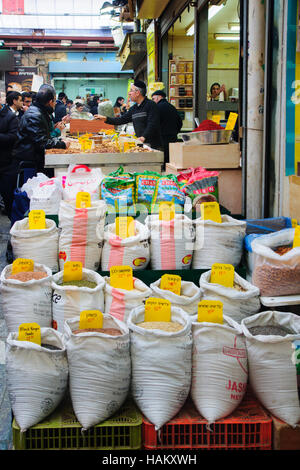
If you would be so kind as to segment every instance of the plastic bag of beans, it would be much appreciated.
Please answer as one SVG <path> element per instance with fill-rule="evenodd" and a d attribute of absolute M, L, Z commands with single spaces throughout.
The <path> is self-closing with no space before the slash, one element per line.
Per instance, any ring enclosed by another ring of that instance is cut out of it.
<path fill-rule="evenodd" d="M 18 332 L 13 332 L 8 335 L 6 347 L 6 370 L 7 384 L 10 401 L 15 419 L 22 432 L 24 432 L 41 421 L 53 412 L 64 397 L 67 389 L 68 381 L 68 366 L 66 350 L 62 335 L 51 328 L 41 328 L 41 346 L 32 342 L 18 340 Z"/>
<path fill-rule="evenodd" d="M 42 264 L 49 267 L 54 272 L 58 272 L 58 247 L 59 231 L 54 221 L 46 218 L 46 229 L 29 229 L 29 220 L 27 216 L 26 218 L 15 222 L 10 231 L 12 245 L 14 258 L 26 258 L 31 259 L 36 263 Z"/>
<path fill-rule="evenodd" d="M 191 380 L 191 360 L 192 346 L 191 323 L 190 317 L 181 309 L 177 307 L 171 307 L 171 322 L 149 322 L 145 322 L 145 307 L 141 306 L 132 310 L 127 323 L 130 331 L 130 345 L 132 368 L 131 393 L 139 408 L 149 421 L 156 426 L 154 430 L 158 430 L 178 413 L 185 402 L 190 390 Z"/>
<path fill-rule="evenodd" d="M 249 382 L 257 397 L 270 413 L 292 426 L 300 423 L 300 370 L 294 359 L 296 346 L 300 340 L 300 316 L 287 312 L 265 311 L 244 319 L 241 324 L 242 330 L 246 338 L 246 343 L 249 365 Z"/>
<path fill-rule="evenodd" d="M 65 334 L 69 368 L 69 386 L 74 412 L 79 422 L 85 430 L 107 419 L 120 408 L 126 399 L 130 388 L 131 368 L 129 341 L 129 331 L 126 325 L 109 315 L 103 315 L 103 327 L 100 331 L 94 330 L 79 330 L 79 319 L 66 320 L 65 327 Z"/>
<path fill-rule="evenodd" d="M 104 287 L 105 283 L 104 278 L 94 271 L 83 268 L 82 273 L 82 281 L 63 282 L 63 270 L 53 276 L 52 285 L 53 292 L 52 297 L 53 328 L 63 333 L 65 320 L 75 317 L 79 317 L 82 310 L 93 310 L 95 309 L 103 311 L 104 307 Z"/>
<path fill-rule="evenodd" d="M 16 275 L 12 275 L 12 265 L 6 266 L 1 273 L 0 279 L 1 281 L 0 288 L 2 305 L 2 309 L 6 324 L 9 333 L 18 331 L 19 325 L 25 323 L 35 322 L 42 327 L 51 327 L 52 323 L 52 313 L 51 302 L 52 290 L 51 286 L 52 278 L 52 271 L 46 266 L 36 263 L 34 265 L 34 272 L 23 272 Z"/>
<path fill-rule="evenodd" d="M 181 280 L 181 290 L 180 295 L 174 293 L 169 290 L 161 289 L 161 279 L 160 279 L 149 285 L 154 294 L 154 297 L 158 298 L 162 298 L 166 299 L 170 301 L 172 306 L 178 307 L 183 309 L 188 315 L 195 315 L 198 310 L 198 304 L 200 300 L 201 294 L 201 289 L 192 282 Z"/>

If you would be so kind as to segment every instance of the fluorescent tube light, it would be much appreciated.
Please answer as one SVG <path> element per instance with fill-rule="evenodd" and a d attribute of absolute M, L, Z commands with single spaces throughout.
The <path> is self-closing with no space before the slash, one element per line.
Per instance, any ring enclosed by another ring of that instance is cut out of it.
<path fill-rule="evenodd" d="M 61 46 L 70 46 L 72 45 L 72 41 L 68 40 L 61 40 Z"/>
<path fill-rule="evenodd" d="M 227 34 L 217 33 L 215 34 L 214 35 L 214 39 L 218 40 L 229 41 L 239 41 L 240 36 L 237 34 Z"/>
<path fill-rule="evenodd" d="M 228 28 L 230 31 L 234 31 L 239 32 L 240 30 L 240 24 L 238 23 L 228 23 Z"/>
<path fill-rule="evenodd" d="M 194 34 L 194 24 L 192 24 L 186 31 L 186 35 L 189 36 L 195 35 Z"/>
<path fill-rule="evenodd" d="M 224 4 L 220 5 L 213 5 L 209 7 L 208 14 L 208 20 L 212 19 L 224 6 Z"/>

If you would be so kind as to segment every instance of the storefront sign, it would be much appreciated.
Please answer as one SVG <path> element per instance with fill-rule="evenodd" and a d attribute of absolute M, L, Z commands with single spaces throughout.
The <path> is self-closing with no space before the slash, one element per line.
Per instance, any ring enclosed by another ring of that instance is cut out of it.
<path fill-rule="evenodd" d="M 21 92 L 25 91 L 30 92 L 32 88 L 32 83 L 34 75 L 37 74 L 37 67 L 19 67 L 12 71 L 5 72 L 5 84 L 6 88 L 10 86 L 16 91 Z"/>

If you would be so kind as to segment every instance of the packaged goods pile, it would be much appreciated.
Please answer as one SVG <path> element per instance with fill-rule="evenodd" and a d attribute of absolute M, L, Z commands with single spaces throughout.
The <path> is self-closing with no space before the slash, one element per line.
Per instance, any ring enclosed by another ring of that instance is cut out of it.
<path fill-rule="evenodd" d="M 159 436 L 164 426 L 173 420 L 190 398 L 210 432 L 214 423 L 232 415 L 238 409 L 250 385 L 259 400 L 269 413 L 293 426 L 300 422 L 300 319 L 292 312 L 263 311 L 261 296 L 300 294 L 297 272 L 300 268 L 296 228 L 282 229 L 270 234 L 251 233 L 251 257 L 247 256 L 246 241 L 247 221 L 221 213 L 217 198 L 191 203 L 192 213 L 183 213 L 187 201 L 198 189 L 187 188 L 187 182 L 200 181 L 205 173 L 193 171 L 183 179 L 148 171 L 141 173 L 127 173 L 121 168 L 107 176 L 97 169 L 72 165 L 64 179 L 56 179 L 41 189 L 40 185 L 48 181 L 37 181 L 33 209 L 10 229 L 15 261 L 1 272 L 1 294 L 4 316 L 8 331 L 6 364 L 8 375 L 8 387 L 15 420 L 22 433 L 39 423 L 56 410 L 64 398 L 69 398 L 83 435 L 119 412 L 129 398 Z M 43 202 L 57 196 L 52 184 L 60 189 L 55 203 L 58 219 L 57 225 L 43 209 Z M 251 280 L 245 280 L 245 260 L 251 261 Z"/>

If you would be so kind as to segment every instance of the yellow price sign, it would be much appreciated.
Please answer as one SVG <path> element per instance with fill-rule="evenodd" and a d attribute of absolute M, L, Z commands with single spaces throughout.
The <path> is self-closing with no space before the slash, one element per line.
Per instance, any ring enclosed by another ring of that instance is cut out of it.
<path fill-rule="evenodd" d="M 30 259 L 17 258 L 12 264 L 12 274 L 16 274 L 20 272 L 30 272 L 34 271 L 34 261 Z"/>
<path fill-rule="evenodd" d="M 164 221 L 170 221 L 174 219 L 175 217 L 175 206 L 174 202 L 169 202 L 165 201 L 159 203 L 159 220 Z"/>
<path fill-rule="evenodd" d="M 135 142 L 124 142 L 124 152 L 126 152 L 127 150 L 131 150 L 130 149 L 135 147 L 136 146 Z"/>
<path fill-rule="evenodd" d="M 298 224 L 295 228 L 295 230 L 293 242 L 293 248 L 300 247 L 300 227 Z"/>
<path fill-rule="evenodd" d="M 74 262 L 75 261 L 68 261 L 64 263 L 63 277 L 63 281 L 65 282 L 72 281 L 82 280 L 82 263 L 78 261 Z"/>
<path fill-rule="evenodd" d="M 159 321 L 160 322 L 171 322 L 171 303 L 169 300 L 150 297 L 145 302 L 145 314 L 144 321 L 147 322 Z"/>
<path fill-rule="evenodd" d="M 219 115 L 213 115 L 212 117 L 212 121 L 218 124 L 220 123 L 220 120 L 221 116 Z"/>
<path fill-rule="evenodd" d="M 123 239 L 135 236 L 135 223 L 133 217 L 122 216 L 120 217 L 116 217 L 116 235 Z"/>
<path fill-rule="evenodd" d="M 90 193 L 86 192 L 78 192 L 76 196 L 76 208 L 86 208 L 91 207 L 91 197 Z"/>
<path fill-rule="evenodd" d="M 237 113 L 233 113 L 231 112 L 227 121 L 226 127 L 225 130 L 233 130 L 235 126 L 238 116 L 238 114 Z"/>
<path fill-rule="evenodd" d="M 41 210 L 31 210 L 29 213 L 28 217 L 29 221 L 29 228 L 30 230 L 34 230 L 45 229 L 46 227 L 46 222 L 45 211 Z"/>
<path fill-rule="evenodd" d="M 164 290 L 168 290 L 174 293 L 175 294 L 180 295 L 181 293 L 181 278 L 179 275 L 165 274 L 164 274 L 161 278 L 160 288 Z"/>
<path fill-rule="evenodd" d="M 204 202 L 206 203 L 201 203 L 200 206 L 201 216 L 203 220 L 210 220 L 218 223 L 222 223 L 222 219 L 220 211 L 220 207 L 218 202 Z"/>
<path fill-rule="evenodd" d="M 103 327 L 103 315 L 101 311 L 97 310 L 85 310 L 80 313 L 80 317 L 79 326 L 80 329 L 99 329 Z"/>
<path fill-rule="evenodd" d="M 297 219 L 291 219 L 292 227 L 293 228 L 295 228 L 298 224 Z"/>
<path fill-rule="evenodd" d="M 229 264 L 222 264 L 216 263 L 212 265 L 210 282 L 213 283 L 222 285 L 226 287 L 232 288 L 234 284 L 234 266 L 233 266 Z"/>
<path fill-rule="evenodd" d="M 19 326 L 18 336 L 18 340 L 21 341 L 27 341 L 35 343 L 39 345 L 41 345 L 41 332 L 40 327 L 38 324 L 33 322 L 34 323 L 24 323 Z"/>
<path fill-rule="evenodd" d="M 132 290 L 134 286 L 133 277 L 133 271 L 131 267 L 129 266 L 112 266 L 110 269 L 110 283 L 111 287 L 128 290 Z"/>
<path fill-rule="evenodd" d="M 198 303 L 198 322 L 203 322 L 218 323 L 223 324 L 223 304 L 221 301 L 207 300 L 203 300 Z"/>

